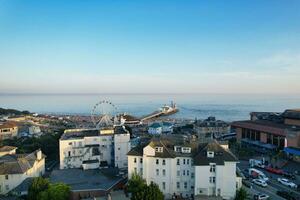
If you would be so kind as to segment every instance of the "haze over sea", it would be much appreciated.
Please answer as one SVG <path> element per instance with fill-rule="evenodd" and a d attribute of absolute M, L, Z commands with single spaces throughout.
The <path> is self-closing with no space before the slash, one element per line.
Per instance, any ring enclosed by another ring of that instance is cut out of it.
<path fill-rule="evenodd" d="M 249 113 L 253 111 L 270 111 L 281 112 L 286 109 L 295 108 L 300 108 L 300 95 L 286 95 L 238 94 L 0 94 L 0 107 L 24 110 L 28 110 L 32 112 L 54 114 L 74 114 L 89 115 L 94 105 L 101 100 L 108 100 L 115 104 L 119 112 L 125 112 L 137 116 L 143 116 L 156 110 L 165 104 L 169 104 L 172 100 L 177 103 L 180 111 L 170 117 L 176 118 L 203 119 L 209 116 L 214 116 L 222 120 L 228 121 L 249 119 Z"/>

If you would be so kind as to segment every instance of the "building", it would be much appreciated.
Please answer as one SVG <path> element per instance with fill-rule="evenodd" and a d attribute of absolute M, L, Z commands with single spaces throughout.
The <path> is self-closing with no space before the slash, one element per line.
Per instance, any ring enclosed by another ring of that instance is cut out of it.
<path fill-rule="evenodd" d="M 225 199 L 233 199 L 236 192 L 236 166 L 237 160 L 235 156 L 229 151 L 227 147 L 220 145 L 216 140 L 209 143 L 201 144 L 197 141 L 188 140 L 184 137 L 179 135 L 169 135 L 157 138 L 153 138 L 149 142 L 143 143 L 132 149 L 128 154 L 128 177 L 131 177 L 133 173 L 139 173 L 146 181 L 148 185 L 152 182 L 156 183 L 164 194 L 167 199 L 175 196 L 175 195 L 184 197 L 201 196 L 219 196 Z"/>
<path fill-rule="evenodd" d="M 1 147 L 0 148 L 0 157 L 1 157 L 8 154 L 16 154 L 16 151 L 17 147 L 11 146 L 3 146 Z"/>
<path fill-rule="evenodd" d="M 171 123 L 167 122 L 155 122 L 151 124 L 148 128 L 148 133 L 154 135 L 158 135 L 163 133 L 168 134 L 173 132 L 173 127 L 175 126 Z"/>
<path fill-rule="evenodd" d="M 196 133 L 198 137 L 199 141 L 204 142 L 208 142 L 212 140 L 213 138 L 217 138 L 221 137 L 221 136 L 229 133 L 230 131 L 230 124 L 220 120 L 216 120 L 216 118 L 214 117 L 208 117 L 207 119 L 203 120 L 196 120 L 194 124 L 194 130 Z"/>
<path fill-rule="evenodd" d="M 120 168 L 127 168 L 127 159 L 126 155 L 130 148 L 130 133 L 122 126 L 114 126 L 116 127 L 97 129 L 72 129 L 66 130 L 64 134 L 61 137 L 59 142 L 60 150 L 60 169 L 76 168 L 91 169 L 96 169 L 100 167 L 113 166 Z"/>
<path fill-rule="evenodd" d="M 235 128 L 237 135 L 237 141 L 243 145 L 253 148 L 260 152 L 273 151 L 278 149 L 280 150 L 291 147 L 296 148 L 300 148 L 300 110 L 287 110 L 282 113 L 251 113 L 251 120 L 237 121 L 232 123 L 232 127 Z"/>
<path fill-rule="evenodd" d="M 18 126 L 13 122 L 8 121 L 6 122 L 0 123 L 0 140 L 9 139 L 10 139 L 17 136 L 18 134 Z"/>
<path fill-rule="evenodd" d="M 0 194 L 6 194 L 15 188 L 23 182 L 26 178 L 42 176 L 45 171 L 45 157 L 39 149 L 29 154 L 7 154 L 1 157 L 0 158 Z"/>

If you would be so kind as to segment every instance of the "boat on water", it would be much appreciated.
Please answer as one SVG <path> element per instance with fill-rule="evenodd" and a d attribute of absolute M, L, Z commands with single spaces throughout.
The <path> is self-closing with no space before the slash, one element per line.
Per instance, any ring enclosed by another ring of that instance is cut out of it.
<path fill-rule="evenodd" d="M 179 110 L 176 105 L 176 102 L 175 104 L 172 100 L 170 105 L 165 105 L 159 109 L 161 110 L 160 111 L 162 115 L 170 115 L 178 112 Z"/>

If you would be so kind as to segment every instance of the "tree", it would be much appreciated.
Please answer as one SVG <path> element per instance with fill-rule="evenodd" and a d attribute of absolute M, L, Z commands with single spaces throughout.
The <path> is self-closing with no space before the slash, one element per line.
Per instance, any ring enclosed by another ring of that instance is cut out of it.
<path fill-rule="evenodd" d="M 51 184 L 48 180 L 41 177 L 37 177 L 39 178 L 34 178 L 28 190 L 28 199 L 31 200 L 54 200 L 52 199 L 59 200 L 65 200 L 69 199 L 70 191 L 70 186 L 66 185 L 67 184 L 59 183 Z"/>
<path fill-rule="evenodd" d="M 58 183 L 54 184 L 51 184 L 49 188 L 41 193 L 38 200 L 54 200 L 52 199 L 59 200 L 65 200 L 69 199 L 70 191 L 70 186 L 67 185 L 62 183 Z"/>
<path fill-rule="evenodd" d="M 147 200 L 163 200 L 164 198 L 163 194 L 160 190 L 158 186 L 156 184 L 152 183 L 148 186 L 146 183 L 146 182 L 142 177 L 135 173 L 134 173 L 131 178 L 128 182 L 128 192 L 132 193 L 131 194 L 131 200 L 141 200 L 139 199 Z"/>
<path fill-rule="evenodd" d="M 38 178 L 34 178 L 28 190 L 28 199 L 32 200 L 36 200 L 40 199 L 38 197 L 40 193 L 48 189 L 48 188 L 50 184 L 48 179 L 45 179 L 41 177 L 36 177 Z"/>
<path fill-rule="evenodd" d="M 236 191 L 236 195 L 235 200 L 244 200 L 248 199 L 249 196 L 247 192 L 244 188 L 240 188 L 240 189 Z"/>

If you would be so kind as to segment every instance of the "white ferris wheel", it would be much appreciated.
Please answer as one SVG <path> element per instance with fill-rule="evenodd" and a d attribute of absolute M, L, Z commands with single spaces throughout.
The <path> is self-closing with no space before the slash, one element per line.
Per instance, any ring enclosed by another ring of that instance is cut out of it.
<path fill-rule="evenodd" d="M 96 127 L 97 128 L 110 127 L 115 125 L 116 123 L 114 120 L 117 113 L 117 107 L 111 102 L 106 100 L 102 100 L 95 104 L 91 112 L 91 118 L 93 123 Z"/>

